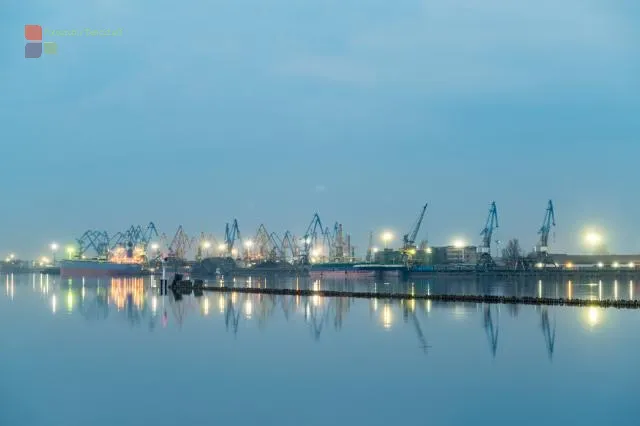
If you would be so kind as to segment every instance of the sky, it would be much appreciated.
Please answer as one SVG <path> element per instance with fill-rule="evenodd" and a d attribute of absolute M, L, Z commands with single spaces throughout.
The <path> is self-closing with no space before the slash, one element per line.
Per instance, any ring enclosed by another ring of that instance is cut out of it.
<path fill-rule="evenodd" d="M 640 252 L 640 200 L 635 196 L 636 167 L 640 152 L 640 4 L 634 0 L 543 0 L 525 3 L 506 0 L 353 0 L 211 0 L 135 2 L 128 0 L 4 0 L 0 17 L 0 181 L 4 187 L 0 215 L 0 251 L 28 258 L 41 255 L 52 240 L 64 245 L 91 228 L 112 233 L 152 221 L 169 236 L 181 225 L 193 236 L 205 231 L 223 237 L 225 223 L 237 218 L 242 232 L 250 236 L 263 222 L 271 232 L 302 234 L 316 211 L 328 227 L 340 221 L 362 254 L 367 247 L 369 231 L 393 230 L 398 245 L 426 201 L 430 203 L 420 238 L 441 246 L 459 237 L 477 245 L 492 200 L 498 205 L 499 227 L 495 236 L 503 241 L 516 236 L 527 249 L 535 244 L 548 199 L 555 201 L 557 225 L 551 251 L 574 252 L 584 251 L 583 234 L 587 228 L 599 229 L 612 252 Z M 41 24 L 45 29 L 81 31 L 82 36 L 47 36 L 44 41 L 57 41 L 58 53 L 35 59 L 24 59 L 24 24 Z M 121 36 L 84 36 L 86 29 L 122 29 Z"/>

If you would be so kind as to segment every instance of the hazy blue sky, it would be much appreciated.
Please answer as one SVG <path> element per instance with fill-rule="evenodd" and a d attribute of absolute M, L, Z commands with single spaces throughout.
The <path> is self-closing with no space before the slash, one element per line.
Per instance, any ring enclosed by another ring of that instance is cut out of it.
<path fill-rule="evenodd" d="M 129 0 L 4 0 L 0 17 L 0 118 L 2 205 L 0 212 L 0 249 L 26 257 L 39 254 L 51 240 L 70 241 L 89 228 L 116 231 L 152 220 L 166 233 L 173 233 L 180 223 L 192 234 L 207 231 L 222 235 L 225 222 L 237 217 L 244 233 L 253 232 L 262 221 L 274 232 L 289 229 L 301 235 L 316 209 L 328 225 L 339 219 L 363 250 L 370 230 L 393 229 L 398 234 L 407 231 L 425 200 L 431 203 L 425 226 L 432 244 L 445 244 L 458 235 L 478 243 L 490 200 L 498 202 L 501 240 L 518 235 L 525 246 L 533 245 L 549 197 L 555 200 L 557 211 L 556 250 L 581 250 L 579 232 L 589 224 L 605 229 L 612 250 L 640 251 L 640 204 L 635 187 L 640 148 L 640 4 L 635 0 L 540 0 L 532 3 L 503 0 L 355 0 L 209 0 L 136 2 Z M 123 28 L 122 37 L 57 37 L 58 55 L 25 60 L 23 24 L 40 24 L 49 29 Z"/>

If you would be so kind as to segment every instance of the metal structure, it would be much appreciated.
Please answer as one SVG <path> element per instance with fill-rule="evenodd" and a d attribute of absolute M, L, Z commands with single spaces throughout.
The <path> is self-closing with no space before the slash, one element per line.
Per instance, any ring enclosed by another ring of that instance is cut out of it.
<path fill-rule="evenodd" d="M 228 222 L 225 227 L 225 238 L 224 243 L 226 247 L 226 256 L 234 256 L 233 252 L 235 247 L 236 241 L 242 241 L 241 235 L 238 224 L 237 219 L 234 219 L 230 227 Z"/>
<path fill-rule="evenodd" d="M 496 203 L 492 201 L 484 229 L 479 233 L 483 237 L 481 246 L 478 249 L 479 253 L 478 260 L 478 266 L 484 269 L 487 269 L 495 267 L 495 263 L 491 255 L 491 243 L 494 230 L 499 227 Z"/>
<path fill-rule="evenodd" d="M 314 260 L 323 260 L 328 253 L 325 253 L 327 239 L 330 239 L 330 234 L 328 228 L 324 228 L 318 213 L 315 213 L 305 233 L 302 238 L 303 247 L 300 260 L 302 264 L 309 264 L 313 256 Z M 329 241 L 329 248 L 331 245 Z"/>
<path fill-rule="evenodd" d="M 549 235 L 552 227 L 556 227 L 554 207 L 551 199 L 549 200 L 544 219 L 541 227 L 538 232 L 540 238 L 536 248 L 536 260 L 543 265 L 547 265 L 554 264 L 553 260 L 548 252 Z"/>
<path fill-rule="evenodd" d="M 422 223 L 427 209 L 428 203 L 426 203 L 423 207 L 416 221 L 408 233 L 403 236 L 403 246 L 401 251 L 404 263 L 411 263 L 412 260 L 416 253 L 417 247 L 415 242 Z"/>
<path fill-rule="evenodd" d="M 193 247 L 194 240 L 188 236 L 181 225 L 180 225 L 177 230 L 167 248 L 168 250 L 168 257 L 173 259 L 182 261 L 186 260 L 187 253 Z"/>
<path fill-rule="evenodd" d="M 146 252 L 149 244 L 153 238 L 157 238 L 159 234 L 156 227 L 152 221 L 145 227 L 139 226 L 131 226 L 126 231 L 118 232 L 111 236 L 105 231 L 89 230 L 85 231 L 80 238 L 76 239 L 77 245 L 77 250 L 74 254 L 77 258 L 85 257 L 92 249 L 98 259 L 107 259 L 112 251 L 120 247 L 128 249 L 137 248 Z"/>
<path fill-rule="evenodd" d="M 373 262 L 374 260 L 374 256 L 373 249 L 374 251 L 373 244 L 373 231 L 371 231 L 369 236 L 369 240 L 368 245 L 366 256 L 366 262 Z"/>
<path fill-rule="evenodd" d="M 81 237 L 76 240 L 78 248 L 77 252 L 74 254 L 78 257 L 84 257 L 91 249 L 94 250 L 98 258 L 105 259 L 107 258 L 111 245 L 110 239 L 108 234 L 106 231 L 87 230 Z"/>

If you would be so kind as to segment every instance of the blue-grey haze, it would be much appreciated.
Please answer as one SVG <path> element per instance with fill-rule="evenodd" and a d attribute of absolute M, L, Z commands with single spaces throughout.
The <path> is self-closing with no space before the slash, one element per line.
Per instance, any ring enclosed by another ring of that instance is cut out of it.
<path fill-rule="evenodd" d="M 635 0 L 546 0 L 524 3 L 505 0 L 348 1 L 320 0 L 153 1 L 106 0 L 94 1 L 4 0 L 0 17 L 0 179 L 4 203 L 0 213 L 0 250 L 16 252 L 21 258 L 40 255 L 50 241 L 68 242 L 88 228 L 117 231 L 153 220 L 169 235 L 182 223 L 192 235 L 204 230 L 221 236 L 225 222 L 236 216 L 247 233 L 263 222 L 272 230 L 302 232 L 316 209 L 327 222 L 342 221 L 362 253 L 370 230 L 393 229 L 398 235 L 407 230 L 425 199 L 431 202 L 425 229 L 432 244 L 446 244 L 456 235 L 477 242 L 491 199 L 497 201 L 501 217 L 500 239 L 518 236 L 527 248 L 534 244 L 548 198 L 556 201 L 558 222 L 555 250 L 581 251 L 580 232 L 589 225 L 601 228 L 612 251 L 639 251 L 637 219 L 640 205 L 634 196 L 640 108 L 640 7 Z M 58 43 L 58 54 L 25 60 L 23 24 L 39 24 L 52 30 L 122 29 L 122 36 L 44 36 Z"/>

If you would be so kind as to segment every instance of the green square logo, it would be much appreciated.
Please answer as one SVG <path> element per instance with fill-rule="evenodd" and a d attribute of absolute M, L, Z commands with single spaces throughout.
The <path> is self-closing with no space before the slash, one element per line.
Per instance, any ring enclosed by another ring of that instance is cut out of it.
<path fill-rule="evenodd" d="M 43 44 L 43 48 L 44 54 L 56 54 L 57 52 L 57 44 L 54 42 L 44 42 Z"/>

